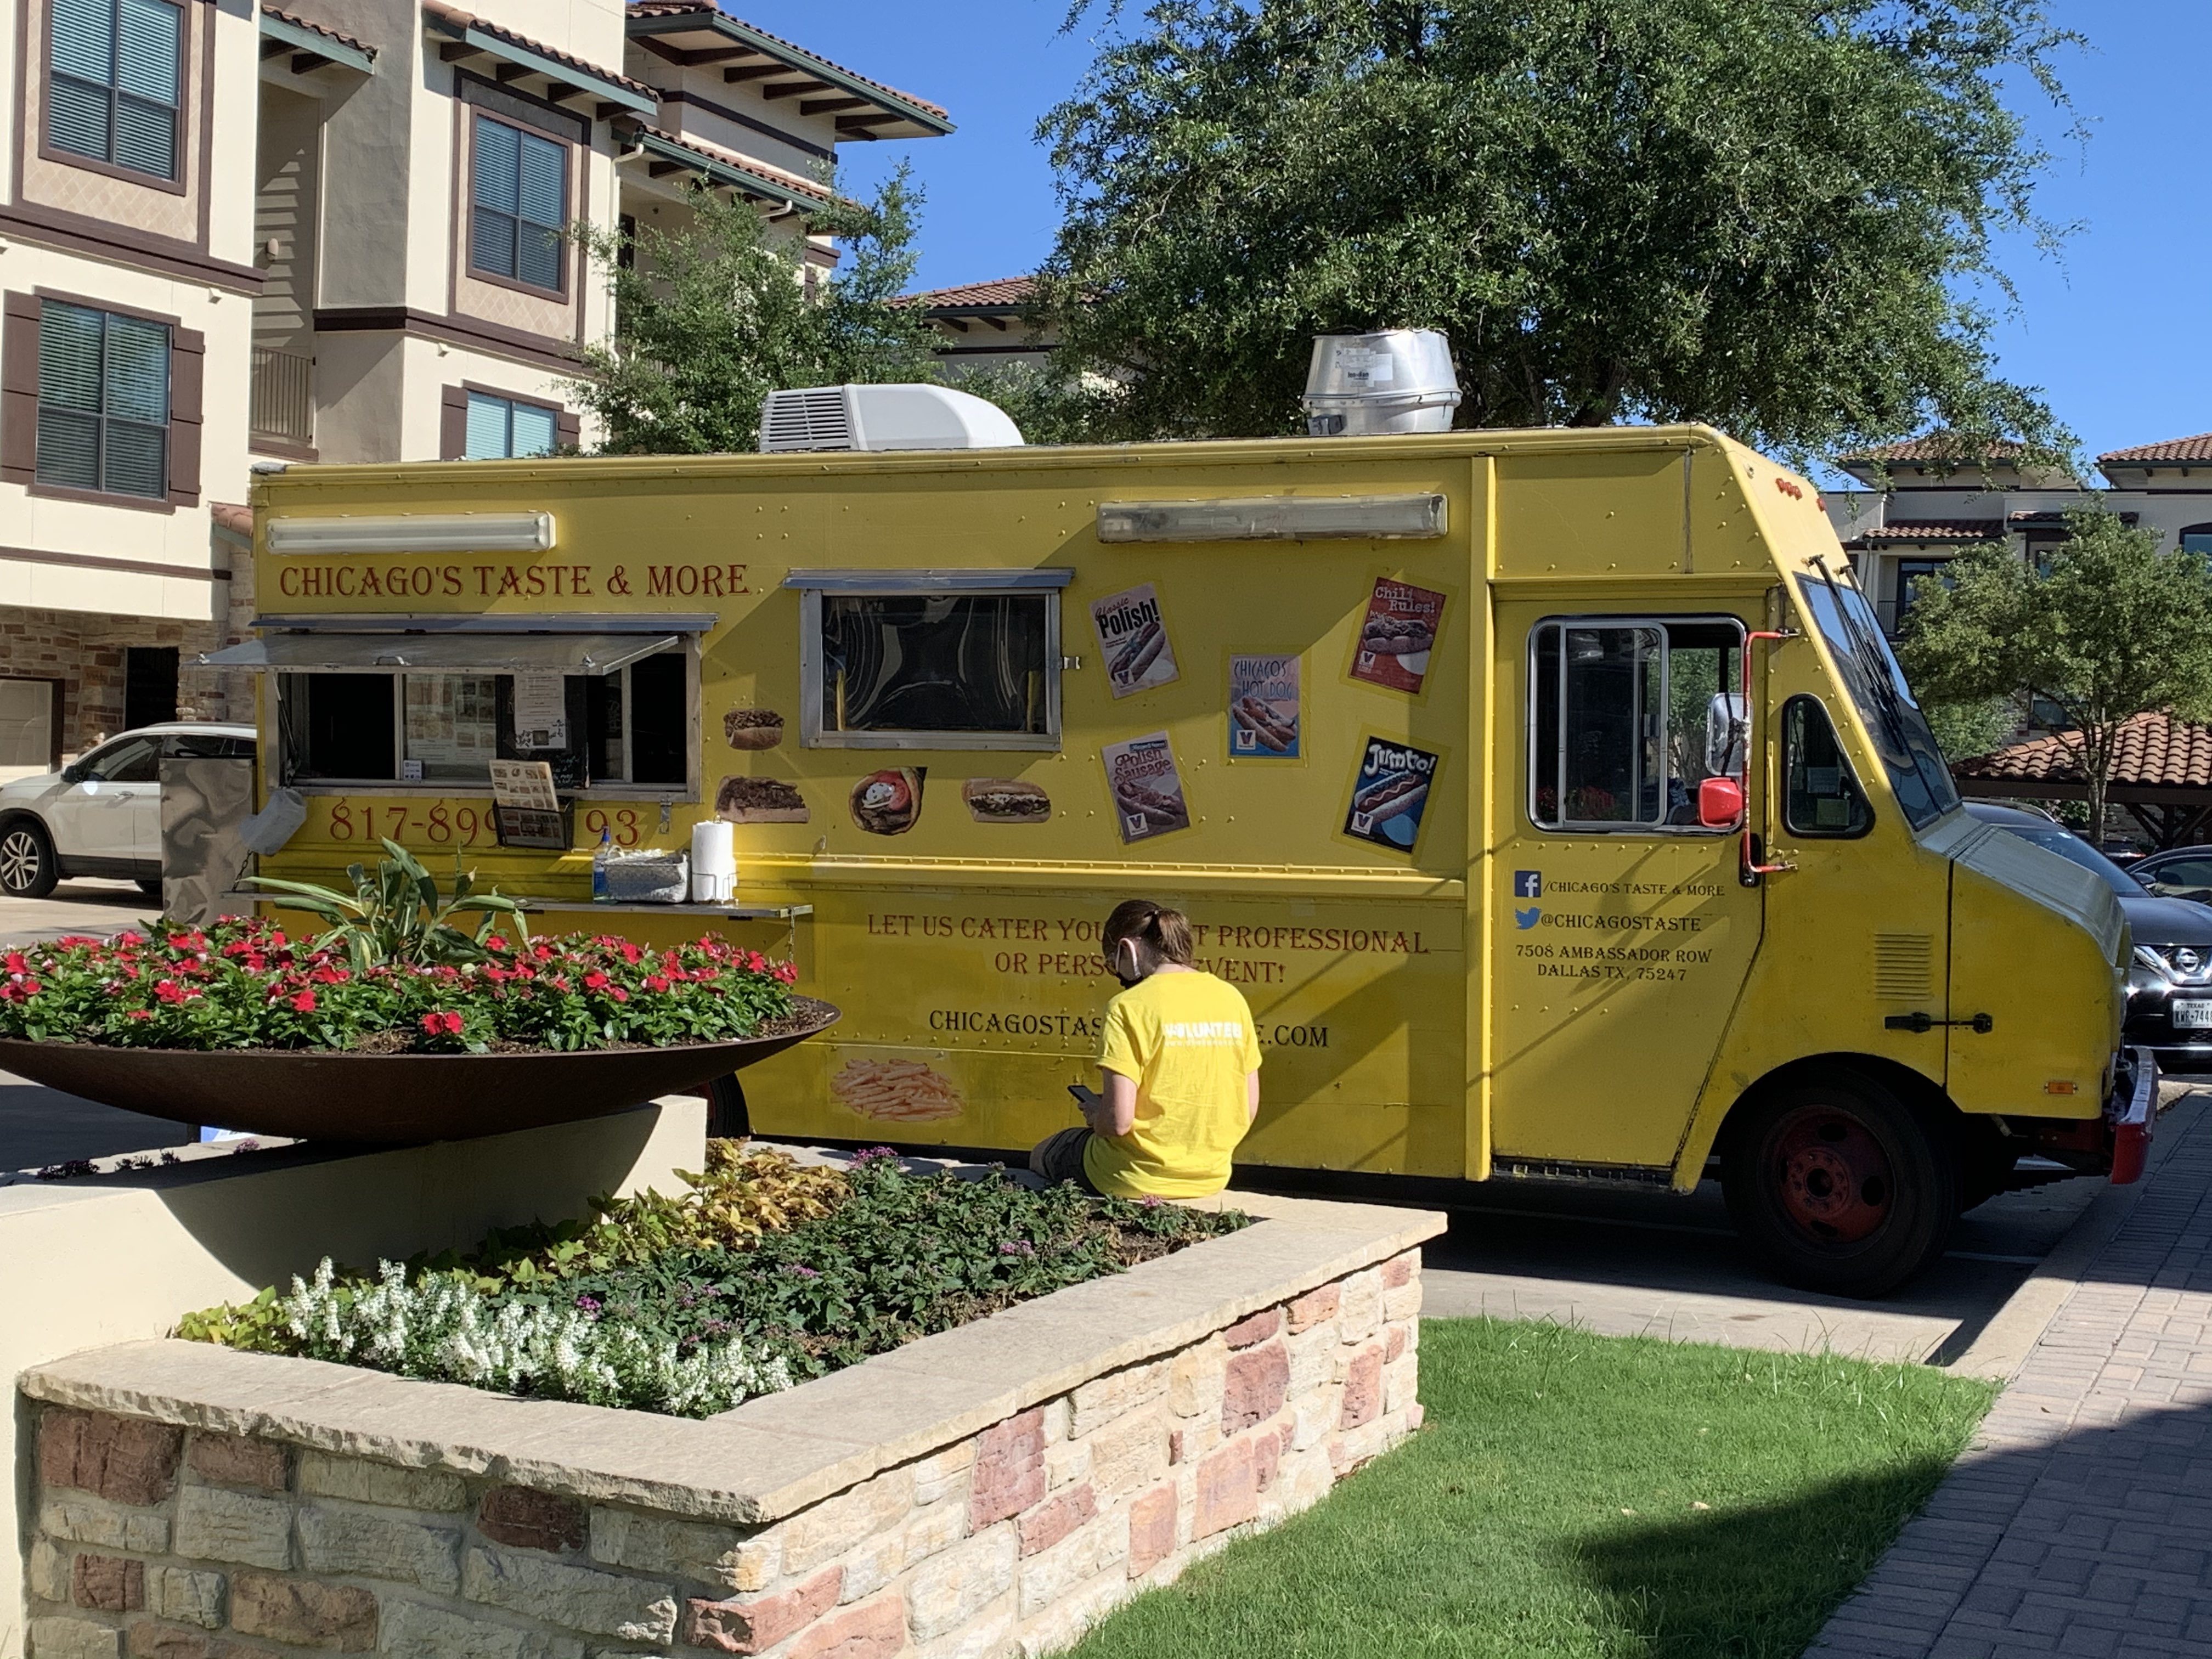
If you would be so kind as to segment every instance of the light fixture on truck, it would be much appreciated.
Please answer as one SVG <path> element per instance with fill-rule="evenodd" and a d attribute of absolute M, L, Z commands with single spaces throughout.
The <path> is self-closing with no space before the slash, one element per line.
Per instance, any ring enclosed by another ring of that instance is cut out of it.
<path fill-rule="evenodd" d="M 1182 501 L 1122 501 L 1101 503 L 1097 513 L 1097 536 L 1102 543 L 1205 543 L 1243 540 L 1428 539 L 1443 537 L 1448 530 L 1448 500 L 1439 493 L 1339 497 L 1277 496 Z"/>
<path fill-rule="evenodd" d="M 554 515 L 544 512 L 320 517 L 273 516 L 266 521 L 266 549 L 273 555 L 309 555 L 532 552 L 546 550 L 555 544 Z"/>

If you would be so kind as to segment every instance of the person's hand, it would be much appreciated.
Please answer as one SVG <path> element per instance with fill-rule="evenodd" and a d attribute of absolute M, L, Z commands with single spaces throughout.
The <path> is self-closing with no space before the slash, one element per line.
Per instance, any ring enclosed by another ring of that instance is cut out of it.
<path fill-rule="evenodd" d="M 1097 1091 L 1085 1085 L 1071 1085 L 1071 1093 L 1074 1095 L 1081 1115 L 1086 1123 L 1096 1129 L 1097 1126 L 1096 1114 L 1103 1104 L 1103 1097 Z"/>

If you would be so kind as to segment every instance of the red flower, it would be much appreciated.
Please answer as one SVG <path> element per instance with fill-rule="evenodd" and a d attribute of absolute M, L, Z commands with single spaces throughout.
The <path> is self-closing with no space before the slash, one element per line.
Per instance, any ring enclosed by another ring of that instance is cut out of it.
<path fill-rule="evenodd" d="M 621 945 L 621 951 L 626 963 L 634 965 L 640 962 L 643 953 L 640 947 L 633 942 L 623 941 Z"/>
<path fill-rule="evenodd" d="M 459 1013 L 452 1012 L 433 1012 L 422 1017 L 422 1026 L 426 1034 L 434 1036 L 459 1035 L 463 1028 L 463 1018 Z"/>
<path fill-rule="evenodd" d="M 601 970 L 594 969 L 585 975 L 583 981 L 586 990 L 597 991 L 605 988 L 610 983 L 608 975 Z"/>
<path fill-rule="evenodd" d="M 19 951 L 9 951 L 4 958 L 4 970 L 10 974 L 21 974 L 27 970 L 27 963 L 22 953 Z"/>
<path fill-rule="evenodd" d="M 287 944 L 286 936 L 280 928 L 270 933 L 268 943 L 270 949 L 283 949 Z"/>
<path fill-rule="evenodd" d="M 133 1020 L 141 1021 L 150 1019 L 153 1016 L 150 1011 L 138 1009 L 129 1011 L 126 1017 Z"/>
<path fill-rule="evenodd" d="M 795 965 L 788 962 L 777 964 L 773 972 L 774 978 L 787 986 L 795 983 L 797 974 Z"/>
<path fill-rule="evenodd" d="M 629 992 L 621 987 L 616 987 L 610 991 L 609 994 L 612 1000 L 619 1003 L 625 1002 L 629 1000 Z"/>
<path fill-rule="evenodd" d="M 486 949 L 495 952 L 504 952 L 509 951 L 514 947 L 502 937 L 495 934 L 486 940 Z"/>
<path fill-rule="evenodd" d="M 657 993 L 663 993 L 671 989 L 671 981 L 660 975 L 652 975 L 646 977 L 643 982 L 647 990 Z"/>
<path fill-rule="evenodd" d="M 744 965 L 749 971 L 758 973 L 764 971 L 768 965 L 767 958 L 757 951 L 750 951 L 745 953 Z"/>
<path fill-rule="evenodd" d="M 317 1006 L 317 997 L 313 990 L 302 990 L 290 999 L 290 1006 L 296 1013 L 310 1013 L 315 1012 Z"/>
<path fill-rule="evenodd" d="M 556 953 L 548 945 L 539 944 L 532 946 L 532 954 L 540 961 L 552 961 Z"/>
<path fill-rule="evenodd" d="M 173 1005 L 181 1004 L 188 999 L 191 993 L 172 979 L 164 979 L 156 983 L 155 989 L 157 999 L 162 1002 Z"/>

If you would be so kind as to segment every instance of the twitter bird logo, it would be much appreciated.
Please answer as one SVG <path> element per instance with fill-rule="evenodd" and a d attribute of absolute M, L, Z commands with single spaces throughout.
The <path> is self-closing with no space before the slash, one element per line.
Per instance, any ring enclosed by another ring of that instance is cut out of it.
<path fill-rule="evenodd" d="M 1541 914 L 1540 908 L 1533 907 L 1526 909 L 1516 908 L 1514 912 L 1515 919 L 1518 928 L 1522 931 L 1530 930 L 1536 926 Z"/>

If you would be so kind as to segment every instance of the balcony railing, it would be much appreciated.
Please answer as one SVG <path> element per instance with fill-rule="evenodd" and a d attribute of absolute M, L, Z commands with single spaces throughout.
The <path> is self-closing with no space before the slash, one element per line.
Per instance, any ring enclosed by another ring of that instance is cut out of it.
<path fill-rule="evenodd" d="M 313 360 L 311 356 L 257 345 L 252 349 L 250 403 L 251 438 L 301 448 L 311 447 L 313 441 Z"/>

